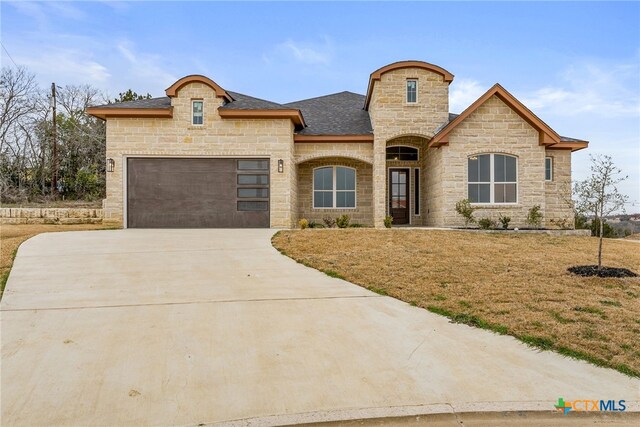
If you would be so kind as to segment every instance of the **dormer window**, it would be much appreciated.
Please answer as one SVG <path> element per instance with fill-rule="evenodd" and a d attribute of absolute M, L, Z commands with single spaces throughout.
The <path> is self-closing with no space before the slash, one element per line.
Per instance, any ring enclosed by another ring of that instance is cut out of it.
<path fill-rule="evenodd" d="M 417 102 L 417 80 L 415 79 L 410 79 L 406 81 L 406 102 L 409 104 L 413 104 Z"/>
<path fill-rule="evenodd" d="M 203 101 L 201 100 L 193 100 L 192 103 L 192 124 L 195 125 L 203 125 Z"/>

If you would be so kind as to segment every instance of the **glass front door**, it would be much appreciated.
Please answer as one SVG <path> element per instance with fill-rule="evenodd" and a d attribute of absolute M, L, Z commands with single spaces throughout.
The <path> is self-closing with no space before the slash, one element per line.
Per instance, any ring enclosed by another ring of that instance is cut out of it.
<path fill-rule="evenodd" d="M 408 169 L 390 169 L 389 174 L 389 188 L 390 214 L 393 218 L 393 224 L 409 224 L 409 176 Z"/>

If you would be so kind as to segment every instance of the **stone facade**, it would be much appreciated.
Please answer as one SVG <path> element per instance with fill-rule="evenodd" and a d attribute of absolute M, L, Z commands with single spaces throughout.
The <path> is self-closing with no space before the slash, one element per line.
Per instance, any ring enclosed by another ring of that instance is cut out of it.
<path fill-rule="evenodd" d="M 574 216 L 573 203 L 571 197 L 571 150 L 561 150 L 547 149 L 545 155 L 552 158 L 552 181 L 545 181 L 545 227 L 552 228 L 573 228 L 574 224 Z"/>
<path fill-rule="evenodd" d="M 388 211 L 386 152 L 387 142 L 402 136 L 417 136 L 422 138 L 429 139 L 433 136 L 438 127 L 448 121 L 449 107 L 449 85 L 440 74 L 427 70 L 416 68 L 403 68 L 383 74 L 380 80 L 375 82 L 372 90 L 369 111 L 374 133 L 374 221 L 376 226 L 381 226 L 384 218 Z M 417 103 L 406 104 L 406 79 L 416 79 L 418 91 Z"/>
<path fill-rule="evenodd" d="M 0 224 L 86 224 L 101 223 L 103 219 L 103 209 L 79 208 L 0 208 Z"/>
<path fill-rule="evenodd" d="M 125 161 L 127 157 L 145 156 L 168 157 L 172 156 L 195 157 L 262 157 L 271 159 L 271 199 L 270 214 L 272 227 L 291 227 L 297 222 L 296 173 L 293 144 L 293 125 L 289 119 L 222 119 L 216 110 L 223 102 L 209 86 L 198 82 L 183 86 L 172 100 L 173 118 L 108 118 L 107 123 L 107 157 L 115 160 L 115 171 L 107 174 L 107 196 L 104 203 L 104 220 L 123 224 L 125 189 L 124 181 Z M 202 99 L 204 103 L 204 123 L 201 127 L 191 125 L 191 99 Z M 277 159 L 284 159 L 284 173 L 277 173 Z"/>

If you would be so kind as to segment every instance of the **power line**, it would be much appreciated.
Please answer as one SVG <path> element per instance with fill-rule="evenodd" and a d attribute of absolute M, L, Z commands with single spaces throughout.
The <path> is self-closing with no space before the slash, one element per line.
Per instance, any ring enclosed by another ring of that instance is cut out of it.
<path fill-rule="evenodd" d="M 6 53 L 9 58 L 16 68 L 19 68 L 15 61 L 13 59 L 8 51 L 2 42 L 0 40 L 0 44 Z"/>

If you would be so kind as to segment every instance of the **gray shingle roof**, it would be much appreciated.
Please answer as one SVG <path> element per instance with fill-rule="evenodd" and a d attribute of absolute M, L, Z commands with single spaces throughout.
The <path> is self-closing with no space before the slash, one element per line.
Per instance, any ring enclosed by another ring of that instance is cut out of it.
<path fill-rule="evenodd" d="M 585 142 L 585 140 L 581 139 L 577 139 L 564 136 L 560 136 L 561 143 L 562 142 Z"/>
<path fill-rule="evenodd" d="M 93 108 L 149 108 L 153 109 L 158 108 L 167 108 L 171 107 L 171 99 L 168 97 L 161 97 L 157 98 L 145 99 L 139 100 L 122 102 L 118 102 L 96 106 Z"/>
<path fill-rule="evenodd" d="M 339 93 L 283 104 L 286 108 L 300 109 L 308 127 L 299 131 L 298 134 L 305 135 L 352 135 L 371 134 L 372 130 L 369 113 L 363 109 L 365 96 L 351 92 L 345 91 Z"/>
<path fill-rule="evenodd" d="M 231 91 L 227 91 L 234 99 L 234 101 L 227 103 L 220 108 L 227 109 L 251 110 L 274 109 L 276 110 L 281 109 L 288 109 L 289 107 L 284 106 L 281 104 L 253 97 L 243 94 Z"/>

